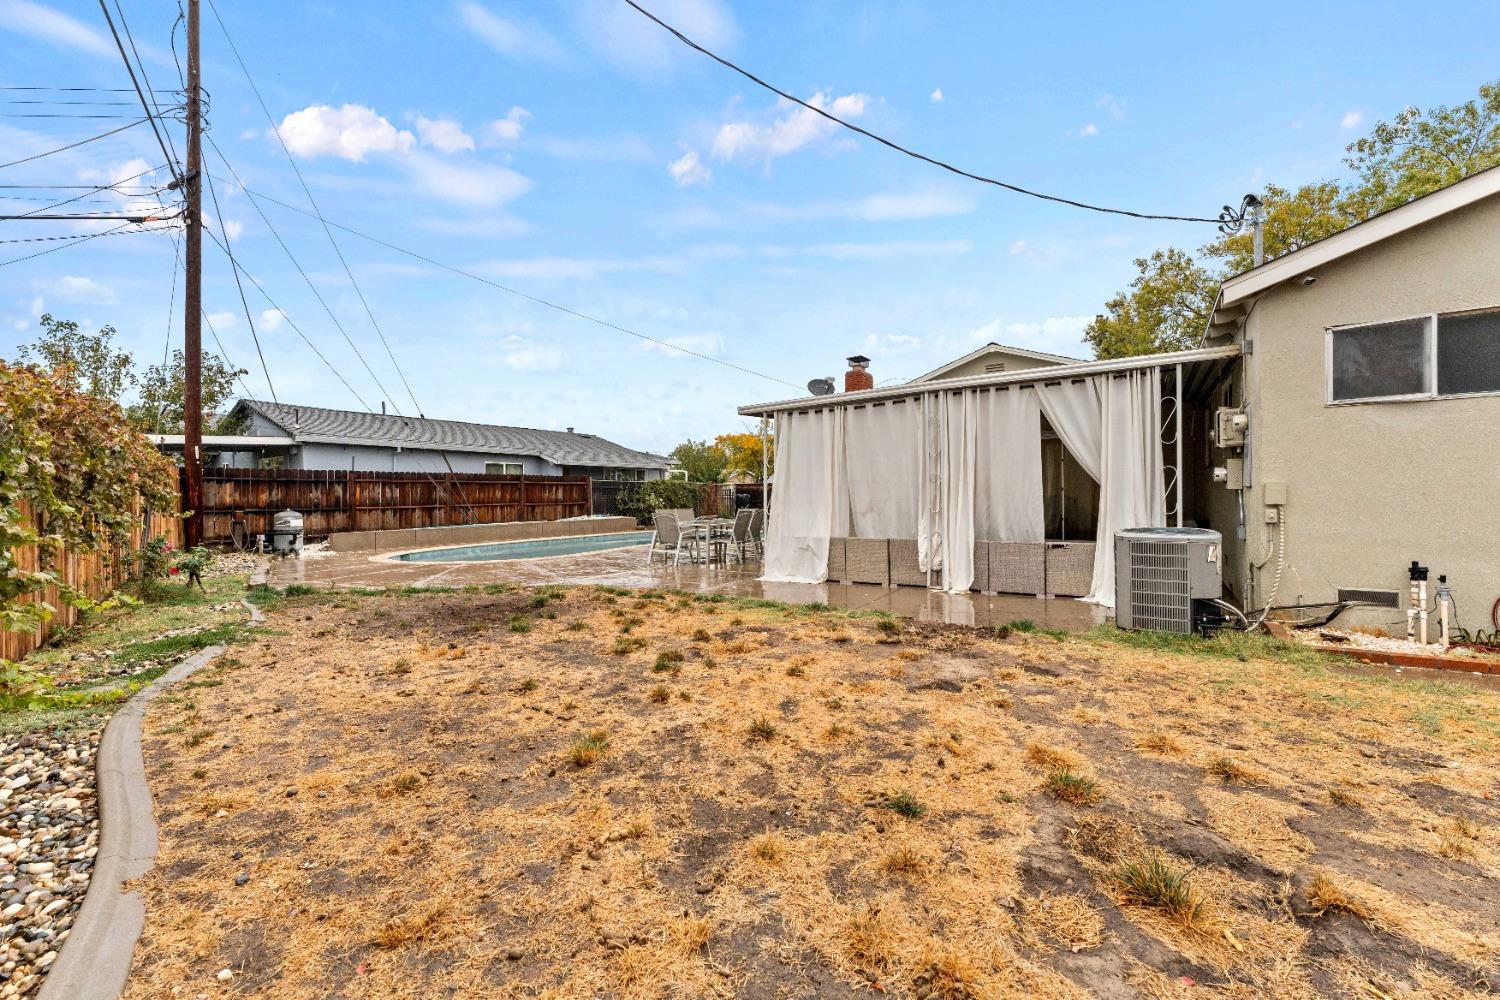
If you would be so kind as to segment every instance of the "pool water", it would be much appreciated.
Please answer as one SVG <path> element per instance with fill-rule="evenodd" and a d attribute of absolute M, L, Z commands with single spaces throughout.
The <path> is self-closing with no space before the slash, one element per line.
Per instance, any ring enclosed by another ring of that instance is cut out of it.
<path fill-rule="evenodd" d="M 402 554 L 395 557 L 398 561 L 417 562 L 449 562 L 494 561 L 537 558 L 578 554 L 646 544 L 651 541 L 652 532 L 643 531 L 622 533 L 490 543 L 424 550 Z"/>

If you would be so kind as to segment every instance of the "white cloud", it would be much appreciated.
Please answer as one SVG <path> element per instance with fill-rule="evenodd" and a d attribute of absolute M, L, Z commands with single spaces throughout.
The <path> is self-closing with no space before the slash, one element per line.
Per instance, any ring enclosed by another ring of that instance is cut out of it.
<path fill-rule="evenodd" d="M 1073 357 L 1082 357 L 1088 353 L 1082 339 L 1083 332 L 1093 318 L 1089 316 L 1057 316 L 1038 321 L 1007 323 L 1000 319 L 993 320 L 973 330 L 968 336 L 969 341 L 976 344 L 995 342 Z"/>
<path fill-rule="evenodd" d="M 31 283 L 32 289 L 39 294 L 35 302 L 40 303 L 43 295 L 63 301 L 96 304 L 112 304 L 120 301 L 117 292 L 111 287 L 84 276 L 65 275 L 60 277 L 48 279 L 33 279 Z"/>
<path fill-rule="evenodd" d="M 649 142 L 639 136 L 626 134 L 614 137 L 602 137 L 575 139 L 552 136 L 538 136 L 532 142 L 536 150 L 559 159 L 630 162 L 648 162 L 655 159 L 656 155 Z"/>
<path fill-rule="evenodd" d="M 481 4 L 470 0 L 463 0 L 454 6 L 466 27 L 489 47 L 502 54 L 513 58 L 555 60 L 561 56 L 562 48 L 554 37 L 538 24 L 500 17 Z"/>
<path fill-rule="evenodd" d="M 356 162 L 363 162 L 369 153 L 402 153 L 410 151 L 416 140 L 410 132 L 398 129 L 372 109 L 361 105 L 345 104 L 336 109 L 328 105 L 313 105 L 287 115 L 278 126 L 281 136 L 293 153 L 304 157 L 333 156 Z"/>
<path fill-rule="evenodd" d="M 244 232 L 244 223 L 238 220 L 230 219 L 225 219 L 223 224 L 224 234 L 230 241 L 237 241 Z"/>
<path fill-rule="evenodd" d="M 1009 248 L 1010 255 L 1015 256 L 1031 256 L 1035 253 L 1030 247 L 1027 241 L 1023 239 L 1014 241 Z"/>
<path fill-rule="evenodd" d="M 566 353 L 554 345 L 541 344 L 520 336 L 512 335 L 502 340 L 500 360 L 503 365 L 513 370 L 527 372 L 553 371 L 562 367 L 566 362 Z"/>
<path fill-rule="evenodd" d="M 107 37 L 75 18 L 49 7 L 26 0 L 0 0 L 0 27 L 38 39 L 56 47 L 79 49 L 98 56 L 112 57 L 116 55 L 116 50 Z"/>
<path fill-rule="evenodd" d="M 414 153 L 402 160 L 402 166 L 427 195 L 447 201 L 474 206 L 499 206 L 530 190 L 531 183 L 526 177 L 505 167 L 488 164 L 459 164 L 421 153 Z"/>
<path fill-rule="evenodd" d="M 747 207 L 752 214 L 776 219 L 793 220 L 850 219 L 868 221 L 904 221 L 962 215 L 973 211 L 976 205 L 970 196 L 952 191 L 928 190 L 924 191 L 880 193 L 853 200 L 816 202 L 791 205 L 768 203 L 755 203 Z"/>
<path fill-rule="evenodd" d="M 487 143 L 511 142 L 521 137 L 524 130 L 524 121 L 532 115 L 527 109 L 519 106 L 513 106 L 504 118 L 492 120 L 482 127 L 482 133 Z"/>
<path fill-rule="evenodd" d="M 680 188 L 708 182 L 713 174 L 707 165 L 703 164 L 697 151 L 690 150 L 682 156 L 668 165 L 668 171 Z"/>
<path fill-rule="evenodd" d="M 1360 126 L 1364 119 L 1364 111 L 1356 109 L 1345 112 L 1340 121 L 1340 128 L 1345 131 L 1352 130 Z"/>
<path fill-rule="evenodd" d="M 465 132 L 459 123 L 448 119 L 433 119 L 418 115 L 415 119 L 416 130 L 421 143 L 446 154 L 452 154 L 464 151 L 474 151 L 476 147 L 474 138 Z"/>
<path fill-rule="evenodd" d="M 924 343 L 919 337 L 903 334 L 869 334 L 864 340 L 861 350 L 872 357 L 888 357 L 908 353 L 921 347 Z"/>
<path fill-rule="evenodd" d="M 696 334 L 671 337 L 658 338 L 662 343 L 643 341 L 637 344 L 637 350 L 658 353 L 679 358 L 689 358 L 683 351 L 690 351 L 700 355 L 715 357 L 722 355 L 725 349 L 723 338 L 717 334 Z"/>
<path fill-rule="evenodd" d="M 284 313 L 278 309 L 268 309 L 261 312 L 259 319 L 262 329 L 266 332 L 274 332 L 284 325 L 286 318 Z"/>
<path fill-rule="evenodd" d="M 1125 120 L 1126 114 L 1124 101 L 1110 94 L 1105 94 L 1098 99 L 1096 106 L 1105 109 L 1112 120 L 1118 123 Z"/>
<path fill-rule="evenodd" d="M 782 100 L 776 106 L 782 113 L 767 126 L 748 121 L 729 122 L 722 125 L 715 136 L 712 150 L 715 157 L 722 160 L 740 158 L 770 160 L 792 153 L 833 132 L 838 126 L 813 111 Z M 856 118 L 863 114 L 870 99 L 867 94 L 855 93 L 834 98 L 831 102 L 827 93 L 818 91 L 807 102 L 840 118 Z"/>
<path fill-rule="evenodd" d="M 1083 138 L 1096 136 L 1099 130 L 1095 123 L 1090 122 L 1074 133 L 1075 137 L 1079 137 Z"/>
<path fill-rule="evenodd" d="M 420 217 L 413 220 L 414 225 L 427 231 L 452 236 L 487 238 L 523 236 L 535 230 L 530 223 L 505 213 L 481 215 L 467 213 L 460 217 L 454 218 Z"/>
<path fill-rule="evenodd" d="M 581 30 L 600 55 L 621 70 L 638 76 L 659 76 L 699 57 L 658 26 L 618 0 L 586 0 L 577 8 Z M 657 15 L 702 45 L 721 52 L 733 46 L 739 31 L 730 12 L 719 0 L 653 0 L 647 6 Z"/>
<path fill-rule="evenodd" d="M 944 95 L 941 88 L 937 87 L 930 93 L 930 100 L 934 103 L 941 103 L 944 99 Z"/>
<path fill-rule="evenodd" d="M 476 266 L 473 270 L 500 278 L 522 278 L 536 280 L 556 280 L 585 281 L 594 280 L 606 274 L 633 271 L 679 272 L 684 269 L 681 260 L 665 257 L 619 258 L 587 259 L 583 258 L 539 257 L 529 259 L 493 260 Z"/>
<path fill-rule="evenodd" d="M 962 255 L 972 250 L 973 243 L 966 239 L 937 241 L 904 241 L 900 240 L 857 243 L 837 243 L 808 246 L 796 251 L 806 255 L 846 260 L 869 260 L 899 257 L 929 257 Z"/>
<path fill-rule="evenodd" d="M 234 326 L 237 322 L 237 316 L 232 312 L 222 311 L 207 314 L 207 319 L 210 326 L 217 330 L 224 330 Z"/>

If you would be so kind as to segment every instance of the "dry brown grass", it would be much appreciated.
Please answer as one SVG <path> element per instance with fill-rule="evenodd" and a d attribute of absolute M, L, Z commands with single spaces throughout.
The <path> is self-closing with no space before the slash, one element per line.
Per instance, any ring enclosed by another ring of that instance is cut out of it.
<path fill-rule="evenodd" d="M 1349 914 L 1369 923 L 1377 923 L 1377 913 L 1375 909 L 1345 889 L 1333 875 L 1326 871 L 1317 871 L 1307 886 L 1306 895 L 1310 915 L 1320 917 L 1330 912 Z"/>
<path fill-rule="evenodd" d="M 1457 969 L 1488 970 L 1500 955 L 1500 900 L 1484 890 L 1499 868 L 1488 829 L 1472 835 L 1451 816 L 1487 817 L 1500 766 L 1489 728 L 1495 696 L 1383 685 L 1250 657 L 1215 658 L 980 631 L 752 606 L 574 589 L 536 614 L 527 594 L 372 598 L 316 607 L 318 640 L 297 610 L 243 652 L 244 666 L 186 702 L 155 701 L 147 716 L 145 748 L 162 834 L 160 864 L 141 881 L 148 919 L 126 1000 L 212 993 L 204 974 L 232 964 L 236 994 L 302 1000 L 466 996 L 534 1000 L 875 994 L 904 998 L 1079 998 L 1114 991 L 1166 996 L 1146 970 L 1168 962 L 1210 970 L 1219 985 L 1169 995 L 1309 1000 L 1347 964 L 1369 963 L 1372 983 L 1407 982 L 1421 995 L 1459 998 Z M 1367 941 L 1333 916 L 1334 897 L 1282 889 L 1312 862 L 1382 930 Z M 1043 789 L 1061 771 L 1108 791 L 1085 810 Z M 920 682 L 952 657 L 980 676 L 960 692 L 924 688 Z M 1267 772 L 1265 786 L 1206 771 L 1218 753 Z M 1444 834 L 1470 846 L 1462 865 L 1436 856 Z M 1357 787 L 1358 811 L 1324 796 Z M 183 749 L 181 735 L 200 728 L 219 735 Z M 1441 973 L 1402 965 L 1415 948 Z M 531 632 L 508 631 L 514 614 L 528 614 Z M 1435 751 L 1462 767 L 1433 769 Z"/>

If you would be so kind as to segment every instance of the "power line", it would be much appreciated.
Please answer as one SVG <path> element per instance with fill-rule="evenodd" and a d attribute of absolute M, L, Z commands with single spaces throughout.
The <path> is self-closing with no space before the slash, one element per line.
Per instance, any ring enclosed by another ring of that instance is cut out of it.
<path fill-rule="evenodd" d="M 102 235 L 130 235 L 134 232 L 142 232 L 159 231 L 154 228 L 137 230 L 127 233 L 123 232 L 117 233 L 112 231 L 97 233 L 21 238 L 13 238 L 0 240 L 0 244 L 13 244 L 47 242 L 62 242 L 90 240 Z M 178 227 L 160 227 L 164 230 L 169 229 L 175 232 Z"/>
<path fill-rule="evenodd" d="M 390 394 L 373 370 L 354 341 L 320 292 L 287 243 L 252 196 L 250 202 L 277 242 L 300 275 L 305 283 L 350 347 L 356 357 L 375 383 L 385 398 L 390 398 Z M 235 178 L 233 182 L 243 189 L 244 185 L 232 167 L 215 144 L 214 148 L 231 174 Z"/>
<path fill-rule="evenodd" d="M 121 39 L 105 0 L 99 0 L 100 6 L 139 99 L 142 107 L 146 114 L 162 152 L 172 166 L 173 175 L 180 185 L 183 180 L 176 168 L 176 158 L 174 152 L 170 150 L 157 124 L 153 111 L 153 104 L 148 100 L 137 79 L 135 69 Z"/>
<path fill-rule="evenodd" d="M 775 86 L 701 45 L 633 0 L 624 0 L 628 5 L 666 30 L 684 44 L 708 57 L 759 86 L 836 124 L 903 154 L 954 174 L 1030 197 L 1105 214 L 1111 214 L 1146 220 L 1175 221 L 1218 224 L 1224 220 L 1218 217 L 1212 218 L 1146 213 L 1097 205 L 1030 189 L 963 169 L 946 162 L 913 150 L 834 115 Z"/>
<path fill-rule="evenodd" d="M 239 263 L 237 259 L 229 255 L 227 248 L 212 231 L 205 229 L 210 238 L 229 258 L 232 267 L 241 272 L 256 288 L 272 308 L 280 312 L 292 328 L 322 362 L 366 410 L 370 410 L 370 406 L 359 394 L 342 374 L 317 347 L 291 318 L 271 297 L 258 280 Z"/>
<path fill-rule="evenodd" d="M 476 274 L 386 241 L 330 219 L 329 225 L 396 252 L 413 258 L 438 268 L 479 282 L 531 302 L 664 348 L 802 391 L 804 387 L 777 377 L 661 340 L 537 296 L 529 294 Z M 314 217 L 309 211 L 241 186 L 253 204 L 262 199 L 294 212 L 310 217 Z"/>
<path fill-rule="evenodd" d="M 0 91 L 23 92 L 109 93 L 136 93 L 134 89 L 126 88 L 72 87 L 5 85 L 0 87 Z M 165 89 L 151 91 L 157 93 L 176 93 L 176 91 Z"/>
<path fill-rule="evenodd" d="M 251 75 L 214 1 L 209 0 L 209 6 L 267 120 L 278 143 L 282 149 L 329 241 L 360 301 L 363 308 L 416 410 L 421 413 L 423 409 L 415 396 L 410 384 L 348 263 L 343 254 L 308 185 Z M 233 169 L 210 136 L 209 141 L 233 175 Z"/>
<path fill-rule="evenodd" d="M 1 169 L 34 161 L 52 155 L 70 150 L 120 133 L 151 120 L 149 115 L 108 131 L 77 141 L 73 143 L 6 163 L 0 164 Z"/>
<path fill-rule="evenodd" d="M 113 0 L 115 9 L 120 19 L 120 24 L 124 31 L 136 64 L 140 71 L 141 77 L 145 84 L 144 92 L 151 95 L 151 106 L 155 111 L 157 118 L 162 116 L 161 108 L 155 97 L 156 91 L 152 88 L 144 63 L 139 54 L 122 7 L 119 0 Z M 168 146 L 171 152 L 171 158 L 174 165 L 178 162 L 175 147 L 169 130 L 166 134 Z M 174 178 L 178 174 L 174 169 Z"/>
<path fill-rule="evenodd" d="M 239 271 L 233 264 L 232 242 L 224 222 L 212 177 L 205 172 L 204 176 L 208 179 L 208 186 L 220 231 L 223 235 L 225 252 L 230 257 L 233 273 L 248 325 L 269 391 L 274 402 L 279 402 L 269 372 L 240 277 Z"/>
<path fill-rule="evenodd" d="M 155 172 L 161 167 L 153 167 L 134 175 L 111 184 L 101 185 L 85 190 L 83 194 L 59 201 L 35 210 L 38 213 L 43 212 L 85 199 L 93 194 L 105 191 L 117 191 L 118 185 L 128 183 Z M 155 193 L 159 195 L 161 188 L 149 192 L 143 196 L 148 197 Z M 25 218 L 31 216 L 32 212 L 16 218 Z M 97 203 L 108 204 L 108 201 L 102 200 Z M 36 200 L 48 200 L 43 197 Z"/>
<path fill-rule="evenodd" d="M 126 222 L 120 226 L 96 233 L 79 236 L 75 238 L 70 237 L 71 242 L 61 243 L 57 246 L 28 255 L 0 262 L 0 268 L 29 260 L 83 243 L 93 239 L 111 235 L 130 235 L 123 232 L 127 227 L 138 224 L 131 222 Z M 178 227 L 155 227 L 138 229 L 131 232 L 153 232 L 174 230 Z"/>

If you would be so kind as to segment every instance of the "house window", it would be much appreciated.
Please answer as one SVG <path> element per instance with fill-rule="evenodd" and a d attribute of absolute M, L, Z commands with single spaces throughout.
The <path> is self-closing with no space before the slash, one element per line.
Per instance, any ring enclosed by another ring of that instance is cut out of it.
<path fill-rule="evenodd" d="M 1500 309 L 1478 312 L 1437 315 L 1383 323 L 1331 329 L 1328 333 L 1329 400 L 1335 402 L 1430 398 L 1500 391 Z"/>
<path fill-rule="evenodd" d="M 523 471 L 522 463 L 500 462 L 485 462 L 485 475 L 521 475 Z"/>
<path fill-rule="evenodd" d="M 1431 317 L 1337 329 L 1330 332 L 1330 399 L 1335 402 L 1428 395 Z"/>
<path fill-rule="evenodd" d="M 1437 325 L 1437 391 L 1439 395 L 1455 395 L 1473 393 L 1500 392 L 1500 310 L 1440 316 Z"/>

